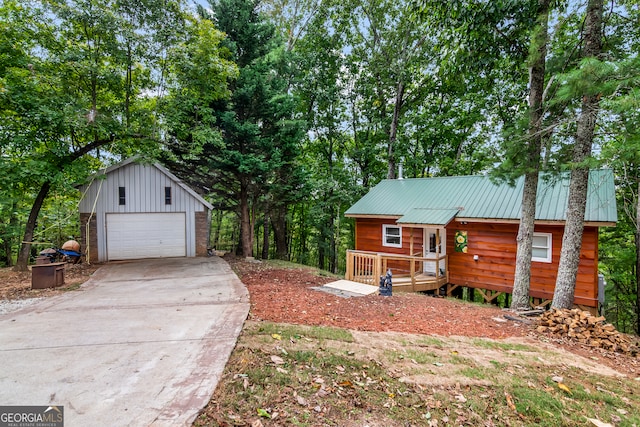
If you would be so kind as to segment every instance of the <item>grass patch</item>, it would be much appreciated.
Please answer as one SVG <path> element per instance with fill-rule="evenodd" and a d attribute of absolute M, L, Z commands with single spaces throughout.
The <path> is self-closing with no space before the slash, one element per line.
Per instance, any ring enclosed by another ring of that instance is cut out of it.
<path fill-rule="evenodd" d="M 357 342 L 349 331 L 338 329 L 249 322 L 240 338 L 210 403 L 196 421 L 195 426 L 251 425 L 260 420 L 263 426 L 348 426 L 381 425 L 392 427 L 440 425 L 497 426 L 560 426 L 590 425 L 586 417 L 618 426 L 640 425 L 640 395 L 637 391 L 637 382 L 631 379 L 599 375 L 566 365 L 566 357 L 544 357 L 558 362 L 537 363 L 535 355 L 544 355 L 553 350 L 541 350 L 525 345 L 482 340 L 463 341 L 441 337 L 418 337 L 407 340 L 406 335 L 393 336 L 370 334 L 357 338 L 367 342 Z M 533 352 L 514 366 L 499 358 L 494 350 Z M 563 390 L 551 379 L 560 375 L 570 392 Z M 278 334 L 282 339 L 275 339 L 271 334 Z"/>
<path fill-rule="evenodd" d="M 512 386 L 509 390 L 518 413 L 529 419 L 534 424 L 538 420 L 543 420 L 550 425 L 557 425 L 556 422 L 562 420 L 558 416 L 564 410 L 564 405 L 556 393 L 550 393 L 544 389 L 534 388 L 517 384 Z"/>
<path fill-rule="evenodd" d="M 472 359 L 465 357 L 464 357 L 457 355 L 451 355 L 449 362 L 452 364 L 457 365 L 464 365 L 470 367 L 474 367 L 476 366 L 476 362 Z"/>
<path fill-rule="evenodd" d="M 431 364 L 440 361 L 440 357 L 434 353 L 421 350 L 411 349 L 404 349 L 399 351 L 395 350 L 385 350 L 384 354 L 386 359 L 392 362 L 397 362 L 405 360 L 415 364 L 422 364 L 420 365 Z"/>
<path fill-rule="evenodd" d="M 321 270 L 316 268 L 283 260 L 277 260 L 265 260 L 261 262 L 267 263 L 270 267 L 274 268 L 285 269 L 302 269 L 311 271 L 318 276 L 327 277 L 343 278 L 343 276 L 336 274 L 330 272 L 325 270 Z"/>
<path fill-rule="evenodd" d="M 327 340 L 340 341 L 349 343 L 354 341 L 353 335 L 348 330 L 337 328 L 312 326 L 288 325 L 263 322 L 259 327 L 245 330 L 244 332 L 250 335 L 266 335 L 271 337 L 275 334 L 279 335 L 284 340 L 312 339 L 321 340 Z"/>
<path fill-rule="evenodd" d="M 423 347 L 435 347 L 441 349 L 445 347 L 444 341 L 438 338 L 429 336 L 424 336 L 407 345 L 413 345 Z"/>
<path fill-rule="evenodd" d="M 63 291 L 75 291 L 79 289 L 82 285 L 84 283 L 74 283 L 62 288 Z"/>
<path fill-rule="evenodd" d="M 468 378 L 482 380 L 487 379 L 487 374 L 485 369 L 476 367 L 469 367 L 459 370 L 459 374 L 463 376 Z"/>
<path fill-rule="evenodd" d="M 490 340 L 484 339 L 476 338 L 472 340 L 473 344 L 478 347 L 488 349 L 492 349 L 506 351 L 534 352 L 538 351 L 530 346 L 522 344 L 516 343 L 508 343 Z"/>

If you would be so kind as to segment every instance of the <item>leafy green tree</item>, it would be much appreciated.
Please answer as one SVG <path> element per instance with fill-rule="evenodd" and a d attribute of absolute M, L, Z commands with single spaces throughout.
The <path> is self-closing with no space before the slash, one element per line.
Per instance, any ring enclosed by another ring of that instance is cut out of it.
<path fill-rule="evenodd" d="M 471 174 L 486 171 L 503 158 L 494 158 L 501 131 L 514 126 L 516 119 L 525 108 L 527 84 L 523 65 L 527 62 L 530 31 L 535 26 L 537 15 L 534 1 L 493 1 L 459 0 L 448 2 L 423 0 L 418 3 L 418 17 L 424 21 L 431 32 L 430 38 L 433 47 L 429 54 L 433 59 L 426 71 L 432 73 L 432 79 L 427 84 L 426 95 L 412 122 L 412 135 L 408 158 L 417 160 L 418 164 L 407 163 L 412 176 L 421 176 L 425 173 L 442 175 Z"/>
<path fill-rule="evenodd" d="M 424 97 L 423 89 L 432 76 L 427 71 L 431 62 L 430 54 L 432 50 L 431 33 L 423 20 L 415 19 L 409 2 L 375 1 L 355 2 L 349 1 L 336 5 L 334 23 L 345 36 L 344 45 L 345 64 L 352 80 L 351 96 L 357 106 L 352 112 L 352 122 L 369 134 L 371 143 L 379 144 L 381 153 L 387 164 L 387 178 L 392 179 L 396 177 L 398 163 L 403 154 L 397 150 L 406 112 L 420 104 Z"/>
<path fill-rule="evenodd" d="M 616 59 L 615 76 L 608 81 L 616 87 L 611 96 L 603 98 L 601 107 L 604 112 L 602 121 L 603 133 L 609 136 L 602 145 L 600 156 L 604 163 L 613 169 L 615 173 L 618 205 L 618 223 L 616 227 L 601 232 L 600 259 L 601 269 L 605 276 L 608 284 L 604 309 L 608 320 L 615 324 L 620 331 L 640 333 L 640 254 L 639 195 L 640 185 L 640 87 L 640 60 L 637 55 L 640 44 L 640 9 L 637 1 L 620 2 L 621 11 L 607 17 L 608 32 L 605 46 L 612 46 L 610 59 Z"/>
<path fill-rule="evenodd" d="M 296 206 L 298 226 L 293 251 L 295 258 L 330 271 L 337 271 L 340 258 L 340 248 L 345 246 L 341 240 L 341 215 L 352 200 L 355 186 L 351 179 L 359 175 L 358 170 L 349 170 L 347 166 L 351 153 L 367 143 L 352 137 L 345 129 L 349 122 L 349 107 L 344 100 L 345 95 L 351 96 L 348 89 L 349 81 L 344 72 L 346 62 L 343 52 L 343 35 L 330 29 L 335 10 L 332 5 L 325 3 L 319 8 L 310 22 L 304 35 L 297 43 L 294 52 L 302 69 L 294 82 L 294 88 L 300 101 L 299 110 L 307 124 L 308 134 L 303 146 L 302 162 L 308 172 L 310 191 L 307 198 Z M 362 167 L 363 174 L 369 173 L 363 159 L 356 159 L 357 164 Z"/>
<path fill-rule="evenodd" d="M 261 10 L 263 10 L 266 17 L 273 22 L 280 31 L 286 41 L 286 51 L 292 51 L 298 41 L 304 36 L 317 13 L 323 8 L 323 4 L 326 0 L 266 0 L 261 3 Z"/>
<path fill-rule="evenodd" d="M 28 170 L 30 175 L 25 181 L 34 196 L 24 229 L 23 242 L 15 268 L 26 269 L 30 248 L 40 211 L 51 189 L 70 179 L 80 181 L 91 169 L 91 155 L 98 155 L 100 150 L 126 155 L 138 150 L 153 150 L 158 133 L 154 102 L 147 95 L 160 86 L 153 77 L 162 75 L 159 55 L 173 38 L 166 35 L 166 19 L 174 23 L 172 34 L 177 33 L 182 21 L 182 4 L 178 1 L 149 1 L 142 4 L 131 1 L 73 1 L 50 0 L 18 6 L 9 0 L 0 6 L 15 32 L 3 33 L 0 45 L 8 46 L 15 34 L 23 34 L 29 43 L 15 43 L 7 62 L 0 99 L 3 127 L 3 153 L 16 160 L 11 167 Z"/>
<path fill-rule="evenodd" d="M 33 11 L 24 8 L 17 2 L 5 1 L 0 7 L 0 101 L 0 114 L 3 119 L 0 128 L 0 174 L 3 178 L 3 184 L 0 188 L 0 237 L 3 253 L 2 260 L 6 266 L 13 266 L 13 249 L 20 233 L 19 225 L 22 199 L 21 195 L 24 194 L 24 186 L 32 177 L 26 164 L 14 155 L 21 153 L 28 142 L 26 135 L 13 134 L 18 129 L 21 118 L 21 105 L 10 100 L 14 97 L 26 96 L 28 89 L 24 87 L 28 81 L 30 58 L 28 54 L 34 44 L 29 34 L 26 24 L 35 19 Z M 13 93 L 9 93 L 13 88 L 17 89 Z"/>

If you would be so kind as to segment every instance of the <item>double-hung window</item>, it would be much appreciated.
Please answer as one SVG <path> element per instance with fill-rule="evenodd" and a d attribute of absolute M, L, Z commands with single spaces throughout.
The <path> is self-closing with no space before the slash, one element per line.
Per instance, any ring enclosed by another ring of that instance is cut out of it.
<path fill-rule="evenodd" d="M 402 246 L 402 230 L 400 226 L 394 225 L 388 225 L 384 224 L 383 227 L 383 240 L 382 242 L 383 246 L 401 248 Z"/>
<path fill-rule="evenodd" d="M 532 261 L 541 262 L 551 263 L 552 259 L 552 233 L 541 233 L 533 232 L 532 257 Z"/>

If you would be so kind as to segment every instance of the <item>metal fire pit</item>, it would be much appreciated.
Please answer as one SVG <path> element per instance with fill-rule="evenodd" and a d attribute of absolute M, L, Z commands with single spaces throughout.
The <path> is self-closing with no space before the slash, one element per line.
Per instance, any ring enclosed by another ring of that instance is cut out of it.
<path fill-rule="evenodd" d="M 50 263 L 48 264 L 38 264 L 32 266 L 32 289 L 42 289 L 63 286 L 65 281 L 64 279 L 65 263 Z"/>

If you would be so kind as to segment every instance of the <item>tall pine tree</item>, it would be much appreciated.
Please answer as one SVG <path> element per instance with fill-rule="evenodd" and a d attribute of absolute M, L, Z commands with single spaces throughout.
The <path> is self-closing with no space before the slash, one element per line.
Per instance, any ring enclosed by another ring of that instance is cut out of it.
<path fill-rule="evenodd" d="M 552 306 L 556 308 L 569 308 L 573 305 L 577 273 L 580 259 L 588 185 L 589 170 L 588 159 L 591 154 L 596 121 L 598 114 L 601 94 L 596 85 L 582 94 L 582 104 L 578 120 L 572 159 L 572 163 L 576 166 L 571 173 L 566 220 L 558 271 Z M 589 0 L 587 7 L 584 29 L 584 45 L 582 49 L 583 69 L 589 74 L 589 61 L 599 57 L 602 50 L 602 34 L 603 0 Z"/>
<path fill-rule="evenodd" d="M 538 0 L 538 22 L 531 38 L 531 43 L 529 63 L 529 118 L 527 146 L 525 151 L 526 159 L 525 164 L 528 169 L 525 173 L 520 224 L 517 239 L 516 267 L 514 280 L 511 309 L 529 309 L 529 294 L 531 271 L 532 248 L 538 183 L 540 166 L 540 156 L 542 144 L 543 95 L 544 91 L 546 57 L 548 33 L 549 0 Z"/>
<path fill-rule="evenodd" d="M 176 104 L 184 112 L 173 117 L 170 149 L 177 158 L 174 168 L 191 182 L 198 179 L 201 188 L 215 194 L 219 208 L 236 212 L 239 216 L 242 255 L 246 257 L 254 256 L 254 228 L 259 209 L 265 205 L 274 210 L 276 237 L 279 256 L 285 257 L 286 248 L 281 247 L 287 240 L 281 237 L 286 233 L 285 222 L 287 199 L 296 193 L 300 178 L 296 171 L 297 144 L 302 136 L 302 127 L 293 117 L 295 106 L 293 98 L 288 94 L 286 81 L 287 53 L 272 24 L 266 21 L 259 12 L 257 0 L 221 0 L 210 4 L 211 10 L 199 9 L 200 18 L 213 22 L 227 36 L 221 42 L 221 49 L 227 53 L 226 59 L 235 62 L 238 68 L 238 75 L 228 83 L 229 96 L 203 99 L 198 89 L 193 94 L 201 100 L 189 105 L 188 111 Z M 188 81 L 182 81 L 183 90 L 193 85 Z M 265 214 L 264 226 L 268 226 L 270 214 Z"/>

